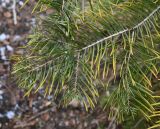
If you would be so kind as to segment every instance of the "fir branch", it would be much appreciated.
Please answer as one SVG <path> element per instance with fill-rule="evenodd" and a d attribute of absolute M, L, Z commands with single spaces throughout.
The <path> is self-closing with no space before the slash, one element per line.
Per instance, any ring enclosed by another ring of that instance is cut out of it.
<path fill-rule="evenodd" d="M 160 6 L 158 6 L 153 12 L 142 21 L 138 24 L 132 28 L 130 29 L 128 29 L 128 28 L 117 33 L 113 34 L 109 36 L 99 40 L 83 48 L 77 51 L 80 51 L 85 50 L 98 44 L 103 42 L 104 41 L 105 41 L 114 37 L 122 34 L 128 32 L 133 31 L 137 29 L 141 26 L 146 23 L 146 21 L 150 19 L 158 10 L 159 12 Z"/>
<path fill-rule="evenodd" d="M 154 3 L 151 1 L 142 0 L 138 2 L 136 1 L 132 2 L 122 1 L 121 4 L 111 5 L 115 0 L 101 0 L 92 4 L 92 9 L 84 7 L 85 10 L 78 11 L 81 9 L 81 5 L 74 7 L 73 1 L 58 4 L 52 3 L 53 8 L 58 8 L 58 11 L 44 20 L 42 18 L 42 23 L 38 27 L 35 34 L 32 38 L 32 42 L 29 45 L 28 50 L 33 58 L 21 58 L 19 62 L 14 67 L 15 73 L 19 75 L 18 80 L 21 86 L 29 89 L 28 93 L 35 87 L 36 91 L 47 83 L 46 94 L 49 90 L 49 95 L 53 89 L 55 96 L 63 94 L 63 98 L 59 101 L 66 105 L 75 98 L 82 101 L 87 109 L 89 107 L 94 108 L 98 98 L 99 94 L 106 97 L 104 104 L 106 108 L 113 107 L 118 110 L 116 119 L 120 122 L 126 120 L 125 115 L 131 116 L 133 117 L 139 114 L 147 119 L 151 119 L 149 117 L 155 109 L 152 104 L 156 104 L 155 102 L 150 87 L 152 84 L 152 75 L 157 77 L 160 69 L 158 69 L 160 56 L 159 49 L 159 17 L 160 3 Z M 101 86 L 107 86 L 104 88 L 108 88 L 110 95 L 102 94 L 105 92 Z M 115 112 L 110 111 L 110 116 L 114 117 Z M 41 58 L 37 59 L 36 56 L 45 56 L 45 59 Z M 112 82 L 110 78 L 114 74 L 115 78 Z M 82 0 L 78 2 L 81 4 Z M 78 89 L 75 92 L 74 89 Z"/>

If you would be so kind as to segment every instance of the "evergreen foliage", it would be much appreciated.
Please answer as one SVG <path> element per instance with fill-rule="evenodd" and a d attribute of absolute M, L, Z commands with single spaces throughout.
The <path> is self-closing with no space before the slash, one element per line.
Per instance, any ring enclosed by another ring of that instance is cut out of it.
<path fill-rule="evenodd" d="M 30 36 L 30 40 L 26 47 L 27 54 L 17 58 L 17 62 L 14 66 L 14 72 L 16 75 L 18 80 L 19 86 L 27 89 L 26 95 L 29 95 L 31 91 L 35 90 L 35 94 L 41 87 L 45 88 L 45 95 L 53 94 L 57 98 L 61 98 L 60 103 L 65 106 L 75 98 L 84 104 L 87 111 L 89 107 L 93 109 L 99 100 L 103 100 L 103 104 L 104 108 L 110 109 L 110 117 L 116 116 L 118 122 L 123 122 L 126 120 L 126 116 L 133 119 L 144 117 L 153 126 L 149 129 L 160 127 L 160 120 L 158 116 L 160 116 L 160 109 L 158 99 L 160 98 L 160 94 L 154 91 L 159 88 L 160 56 L 160 4 L 159 0 L 90 0 L 86 1 L 58 0 L 39 0 L 38 4 L 35 6 L 34 11 L 38 9 L 42 10 L 44 7 L 53 8 L 55 12 L 50 15 L 40 19 L 41 23 L 38 24 L 35 29 L 33 35 Z"/>

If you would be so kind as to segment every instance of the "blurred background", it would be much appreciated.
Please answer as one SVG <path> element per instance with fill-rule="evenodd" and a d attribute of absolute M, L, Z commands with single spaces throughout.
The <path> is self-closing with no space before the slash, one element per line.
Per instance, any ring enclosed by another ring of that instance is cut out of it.
<path fill-rule="evenodd" d="M 16 81 L 11 74 L 12 66 L 14 62 L 11 58 L 13 54 L 16 55 L 22 55 L 26 53 L 23 47 L 27 43 L 28 39 L 28 35 L 32 33 L 32 28 L 36 25 L 36 21 L 35 14 L 31 14 L 34 4 L 34 0 L 30 0 L 30 1 L 25 7 L 21 9 L 22 5 L 23 5 L 25 0 L 0 0 L 0 129 L 61 129 L 108 129 L 108 126 L 113 129 L 121 129 L 120 124 L 119 126 L 114 123 L 114 120 L 107 120 L 107 111 L 105 111 L 97 105 L 97 108 L 88 112 L 85 111 L 84 107 L 74 100 L 67 108 L 58 107 L 56 103 L 52 101 L 53 96 L 48 96 L 44 98 L 43 89 L 36 94 L 32 94 L 28 97 L 24 97 L 25 92 L 16 85 Z M 45 13 L 49 13 L 53 10 L 49 10 Z M 41 14 L 42 16 L 46 14 Z"/>

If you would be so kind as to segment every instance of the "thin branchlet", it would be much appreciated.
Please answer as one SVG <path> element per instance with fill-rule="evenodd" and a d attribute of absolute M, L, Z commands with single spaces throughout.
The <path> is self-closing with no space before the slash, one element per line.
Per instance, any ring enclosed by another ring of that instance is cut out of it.
<path fill-rule="evenodd" d="M 103 42 L 104 41 L 109 40 L 107 39 L 112 39 L 112 38 L 127 32 L 136 30 L 137 29 L 141 26 L 145 24 L 145 21 L 146 23 L 148 19 L 149 20 L 156 12 L 160 10 L 160 6 L 158 6 L 153 12 L 142 21 L 132 28 L 130 29 L 127 28 L 127 29 L 120 31 L 117 33 L 111 35 L 107 37 L 101 39 L 83 48 L 77 51 L 85 50 L 98 44 Z"/>
<path fill-rule="evenodd" d="M 77 84 L 78 78 L 79 70 L 80 56 L 80 52 L 78 52 L 77 57 L 77 61 L 75 71 L 75 80 L 74 87 L 76 91 L 77 88 Z"/>

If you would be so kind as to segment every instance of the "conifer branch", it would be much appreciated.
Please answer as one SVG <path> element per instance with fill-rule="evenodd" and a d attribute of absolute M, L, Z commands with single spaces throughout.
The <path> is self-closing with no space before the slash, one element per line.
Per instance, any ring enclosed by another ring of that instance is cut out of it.
<path fill-rule="evenodd" d="M 113 34 L 109 36 L 99 40 L 85 47 L 78 51 L 85 50 L 98 44 L 103 42 L 104 41 L 105 41 L 114 37 L 122 34 L 127 32 L 136 30 L 137 29 L 144 24 L 145 24 L 145 22 L 151 18 L 158 10 L 159 12 L 160 6 L 159 6 L 151 13 L 150 14 L 150 15 L 145 18 L 145 19 L 135 26 L 133 28 L 129 29 L 128 28 L 117 33 Z"/>
<path fill-rule="evenodd" d="M 53 8 L 58 10 L 44 20 L 42 18 L 42 24 L 38 25 L 37 29 L 32 37 L 28 49 L 32 58 L 21 57 L 18 63 L 14 65 L 14 70 L 18 77 L 18 82 L 20 86 L 26 88 L 29 92 L 35 87 L 36 91 L 37 91 L 46 84 L 46 94 L 49 88 L 49 94 L 53 91 L 55 96 L 63 94 L 59 101 L 64 103 L 66 105 L 75 98 L 82 101 L 87 109 L 89 105 L 93 109 L 97 103 L 99 95 L 105 98 L 104 103 L 104 107 L 107 108 L 113 107 L 118 109 L 117 116 L 116 116 L 114 111 L 110 110 L 110 116 L 115 117 L 120 122 L 124 121 L 126 115 L 134 117 L 140 114 L 147 119 L 151 119 L 148 117 L 153 114 L 156 108 L 153 106 L 157 104 L 154 99 L 152 89 L 148 86 L 152 86 L 152 78 L 153 74 L 157 78 L 160 70 L 158 66 L 160 57 L 159 44 L 160 39 L 159 34 L 160 28 L 159 24 L 160 10 L 160 2 L 157 2 L 142 0 L 138 2 L 134 1 L 133 2 L 123 1 L 116 2 L 116 5 L 111 4 L 116 0 L 103 0 L 91 3 L 92 8 L 87 8 L 87 2 L 80 11 L 84 1 L 77 1 L 78 7 L 73 5 L 72 1 L 65 1 L 63 0 L 58 3 L 52 3 Z M 114 74 L 115 76 L 114 82 L 109 78 Z M 107 88 L 109 95 L 103 94 Z M 84 14 L 82 9 L 86 9 Z M 105 85 L 105 90 L 101 87 Z M 43 57 L 38 59 L 36 56 Z"/>

